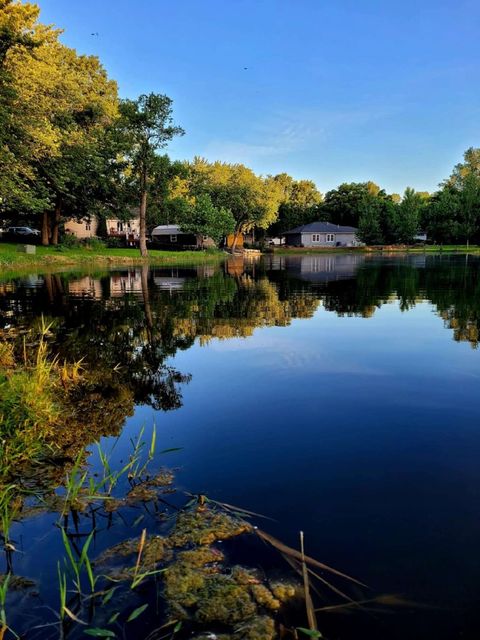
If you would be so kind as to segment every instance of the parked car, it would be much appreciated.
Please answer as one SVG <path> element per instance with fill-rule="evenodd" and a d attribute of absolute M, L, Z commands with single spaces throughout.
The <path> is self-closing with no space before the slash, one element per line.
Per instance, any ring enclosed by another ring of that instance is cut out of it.
<path fill-rule="evenodd" d="M 41 233 L 39 230 L 24 226 L 19 227 L 8 227 L 3 235 L 3 239 L 15 241 L 25 241 L 34 242 L 40 240 Z"/>

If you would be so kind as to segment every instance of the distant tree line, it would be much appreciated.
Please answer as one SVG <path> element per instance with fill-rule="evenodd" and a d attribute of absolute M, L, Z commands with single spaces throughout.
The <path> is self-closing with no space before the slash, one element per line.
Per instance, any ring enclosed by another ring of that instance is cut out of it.
<path fill-rule="evenodd" d="M 278 235 L 291 228 L 317 220 L 357 227 L 359 238 L 368 244 L 413 243 L 419 231 L 425 231 L 433 243 L 474 242 L 480 241 L 480 149 L 470 149 L 434 195 L 407 188 L 402 196 L 387 193 L 373 182 L 343 184 L 322 196 L 311 180 L 295 180 L 287 174 L 260 176 L 242 164 L 211 162 L 199 157 L 185 162 L 173 161 L 162 151 L 173 137 L 184 134 L 183 129 L 174 123 L 172 101 L 168 96 L 151 93 L 134 100 L 120 100 L 116 86 L 96 57 L 80 55 L 59 41 L 61 30 L 40 23 L 38 6 L 13 0 L 0 0 L 0 223 L 31 224 L 41 229 L 43 245 L 59 243 L 63 221 L 73 218 L 81 221 L 90 217 L 130 219 L 134 210 L 140 213 L 140 250 L 145 256 L 147 230 L 158 224 L 177 223 L 187 232 L 207 235 L 218 241 L 227 234 L 233 234 L 234 246 L 241 234 L 255 229 L 257 237 Z"/>

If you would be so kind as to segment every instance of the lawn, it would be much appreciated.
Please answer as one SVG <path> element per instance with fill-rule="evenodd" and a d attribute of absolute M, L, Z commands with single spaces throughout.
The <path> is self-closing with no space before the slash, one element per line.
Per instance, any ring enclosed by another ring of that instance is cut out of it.
<path fill-rule="evenodd" d="M 197 251 L 171 251 L 149 250 L 149 255 L 146 260 L 142 259 L 138 249 L 124 248 L 89 247 L 67 248 L 60 245 L 56 247 L 49 247 L 37 246 L 35 255 L 17 252 L 17 245 L 12 243 L 0 243 L 0 270 L 2 274 L 8 271 L 25 271 L 31 268 L 44 267 L 66 267 L 78 265 L 99 266 L 111 266 L 129 264 L 141 264 L 145 262 L 153 264 L 166 264 L 185 265 L 203 262 L 218 262 L 224 258 L 225 254 L 219 250 Z"/>

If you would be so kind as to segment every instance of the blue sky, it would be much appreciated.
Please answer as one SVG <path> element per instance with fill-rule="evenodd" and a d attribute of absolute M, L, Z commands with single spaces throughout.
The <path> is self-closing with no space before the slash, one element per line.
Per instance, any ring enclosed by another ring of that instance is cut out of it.
<path fill-rule="evenodd" d="M 191 158 L 195 155 L 232 162 L 243 162 L 262 174 L 285 171 L 297 178 L 314 179 L 322 193 L 344 181 L 373 180 L 391 192 L 401 192 L 407 186 L 430 191 L 446 176 L 468 146 L 480 146 L 480 3 L 475 0 L 190 0 L 39 0 L 42 20 L 66 29 L 62 40 L 82 53 L 98 55 L 126 98 L 149 92 L 167 93 L 174 101 L 175 119 L 188 133 L 168 148 L 172 158 Z"/>

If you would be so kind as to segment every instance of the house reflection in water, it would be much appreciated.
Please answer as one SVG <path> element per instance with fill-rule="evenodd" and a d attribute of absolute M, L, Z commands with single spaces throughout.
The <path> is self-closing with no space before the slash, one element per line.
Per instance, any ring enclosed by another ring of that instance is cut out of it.
<path fill-rule="evenodd" d="M 102 288 L 100 279 L 89 276 L 84 276 L 84 277 L 68 282 L 68 291 L 70 295 L 74 296 L 98 299 L 102 299 Z"/>
<path fill-rule="evenodd" d="M 357 254 L 318 254 L 312 255 L 272 256 L 269 264 L 267 268 L 276 271 L 288 270 L 291 275 L 305 281 L 316 283 L 326 283 L 338 280 L 354 278 L 359 267 L 363 265 L 366 259 L 365 255 Z"/>
<path fill-rule="evenodd" d="M 136 268 L 114 273 L 110 277 L 110 297 L 120 297 L 128 293 L 141 293 L 142 291 L 141 269 Z"/>

